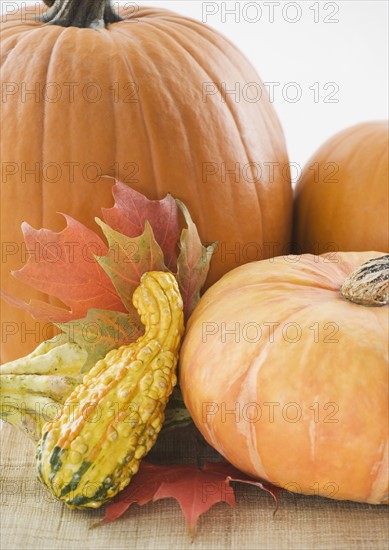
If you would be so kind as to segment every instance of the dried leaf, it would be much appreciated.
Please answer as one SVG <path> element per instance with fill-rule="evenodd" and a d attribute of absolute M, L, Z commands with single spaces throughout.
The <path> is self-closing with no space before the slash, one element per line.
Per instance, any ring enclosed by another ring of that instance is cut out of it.
<path fill-rule="evenodd" d="M 96 221 L 103 231 L 109 245 L 109 249 L 106 255 L 97 258 L 100 265 L 108 275 L 127 310 L 130 311 L 133 309 L 132 300 L 133 293 L 140 283 L 141 277 L 145 272 L 152 271 L 166 271 L 163 252 L 155 240 L 150 224 L 146 221 L 144 231 L 139 237 L 130 238 L 112 229 L 106 224 L 97 218 Z"/>
<path fill-rule="evenodd" d="M 225 502 L 231 506 L 235 506 L 234 490 L 230 485 L 230 481 L 239 481 L 252 484 L 271 493 L 277 502 L 275 488 L 269 491 L 270 487 L 247 476 L 226 462 L 206 462 L 202 470 L 196 464 L 179 464 L 167 466 L 151 464 L 143 461 L 138 472 L 131 481 L 130 485 L 115 498 L 113 502 L 107 505 L 104 519 L 98 525 L 107 523 L 121 517 L 132 504 L 144 505 L 149 502 L 165 498 L 173 498 L 177 500 L 185 517 L 189 532 L 193 535 L 195 531 L 198 518 L 218 502 Z"/>
<path fill-rule="evenodd" d="M 182 230 L 180 241 L 180 252 L 177 263 L 177 278 L 184 303 L 186 320 L 187 320 L 200 299 L 200 292 L 206 280 L 208 273 L 212 256 L 217 246 L 217 242 L 206 247 L 202 245 L 197 229 L 191 218 L 189 211 L 182 202 L 176 199 L 176 201 L 183 214 L 188 227 Z"/>
<path fill-rule="evenodd" d="M 64 342 L 75 342 L 86 350 L 88 354 L 88 358 L 82 370 L 86 371 L 111 350 L 135 341 L 142 333 L 143 327 L 137 314 L 121 313 L 108 310 L 91 309 L 85 318 L 71 321 L 66 323 L 55 323 L 62 330 L 61 339 Z"/>
<path fill-rule="evenodd" d="M 125 311 L 123 304 L 114 287 L 109 277 L 99 265 L 94 256 L 106 254 L 107 246 L 97 234 L 69 216 L 64 215 L 67 225 L 65 229 L 58 233 L 47 229 L 36 230 L 26 223 L 21 224 L 29 255 L 28 261 L 24 267 L 13 273 L 16 278 L 36 289 L 61 300 L 69 309 L 52 306 L 39 301 L 31 301 L 28 305 L 16 299 L 14 303 L 28 310 L 34 318 L 44 321 L 76 319 L 84 317 L 90 308 L 95 308 Z"/>
<path fill-rule="evenodd" d="M 117 519 L 123 515 L 132 504 L 144 505 L 152 501 L 155 494 L 163 480 L 168 480 L 172 470 L 172 466 L 164 466 L 151 464 L 143 460 L 137 473 L 132 480 L 129 486 L 118 494 L 112 502 L 106 506 L 104 519 L 97 525 L 101 525 Z"/>
<path fill-rule="evenodd" d="M 3 290 L 0 290 L 0 295 L 3 300 L 11 305 L 27 311 L 35 319 L 41 321 L 51 321 L 56 320 L 59 322 L 66 322 L 72 318 L 72 312 L 60 307 L 38 300 L 32 299 L 27 303 L 22 300 L 15 297 Z"/>
<path fill-rule="evenodd" d="M 208 462 L 204 464 L 204 469 L 208 471 L 213 471 L 216 467 L 216 471 L 220 473 L 225 472 L 229 481 L 241 483 L 244 483 L 255 486 L 269 493 L 272 497 L 274 501 L 276 506 L 274 510 L 274 515 L 277 511 L 278 507 L 278 499 L 279 489 L 273 485 L 268 483 L 256 480 L 248 476 L 232 466 L 228 462 L 220 463 Z"/>
<path fill-rule="evenodd" d="M 102 209 L 104 221 L 113 229 L 129 237 L 136 237 L 143 233 L 146 221 L 150 222 L 156 241 L 164 252 L 166 264 L 170 271 L 175 272 L 177 263 L 176 250 L 179 234 L 178 211 L 173 197 L 169 195 L 162 200 L 150 200 L 140 193 L 132 189 L 128 186 L 118 181 L 112 188 L 112 192 L 115 199 L 115 204 L 113 208 L 109 209 Z"/>

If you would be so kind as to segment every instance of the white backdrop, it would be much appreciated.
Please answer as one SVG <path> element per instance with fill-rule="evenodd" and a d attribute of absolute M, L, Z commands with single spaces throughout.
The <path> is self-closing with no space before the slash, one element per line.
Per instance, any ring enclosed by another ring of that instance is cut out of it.
<path fill-rule="evenodd" d="M 127 2 L 123 4 L 133 4 L 164 7 L 207 23 L 227 36 L 240 48 L 251 61 L 268 88 L 273 90 L 275 107 L 283 125 L 287 140 L 290 160 L 302 166 L 321 143 L 338 130 L 362 121 L 388 118 L 388 3 L 384 0 L 339 0 L 335 2 L 310 0 L 293 2 L 288 0 L 262 1 L 155 0 Z M 24 2 L 2 0 L 3 15 L 6 6 L 20 4 Z M 28 1 L 23 4 L 35 4 Z"/>
<path fill-rule="evenodd" d="M 138 2 L 145 5 L 161 6 L 204 21 L 230 38 L 252 62 L 264 82 L 274 83 L 274 104 L 285 131 L 291 161 L 303 165 L 322 142 L 339 130 L 362 121 L 388 118 L 388 5 L 386 1 L 342 0 L 334 2 L 297 1 L 291 2 L 287 0 L 268 1 L 218 1 L 175 0 Z M 297 93 L 301 93 L 301 98 L 292 103 Z"/>

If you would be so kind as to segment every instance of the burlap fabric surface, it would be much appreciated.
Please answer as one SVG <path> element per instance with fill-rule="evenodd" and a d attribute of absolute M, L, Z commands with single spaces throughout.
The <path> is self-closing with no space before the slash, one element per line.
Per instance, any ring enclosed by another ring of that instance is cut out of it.
<path fill-rule="evenodd" d="M 0 431 L 1 454 L 1 550 L 65 550 L 81 548 L 85 550 L 153 549 L 157 550 L 236 549 L 282 549 L 387 550 L 389 539 L 388 507 L 335 501 L 318 497 L 306 497 L 281 491 L 279 511 L 273 518 L 274 505 L 270 496 L 256 488 L 241 485 L 236 488 L 237 505 L 234 511 L 224 503 L 218 504 L 200 519 L 196 537 L 192 544 L 186 531 L 184 519 L 177 503 L 172 498 L 140 507 L 135 505 L 121 519 L 102 527 L 91 529 L 102 517 L 103 510 L 86 512 L 72 511 L 50 497 L 36 479 L 34 447 L 23 435 L 7 424 Z M 181 431 L 160 439 L 158 448 L 150 458 L 159 462 L 185 462 L 193 462 L 196 450 L 194 430 Z M 201 444 L 198 451 L 203 459 L 212 457 L 212 452 Z"/>

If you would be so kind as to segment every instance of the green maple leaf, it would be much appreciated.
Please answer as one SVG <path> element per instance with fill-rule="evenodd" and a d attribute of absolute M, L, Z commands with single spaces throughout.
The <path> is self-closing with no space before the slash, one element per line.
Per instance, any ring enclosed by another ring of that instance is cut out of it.
<path fill-rule="evenodd" d="M 206 280 L 209 270 L 211 260 L 218 243 L 216 242 L 206 247 L 202 244 L 196 227 L 186 206 L 176 198 L 176 202 L 183 214 L 188 227 L 182 230 L 180 241 L 180 252 L 177 263 L 177 274 L 176 276 L 184 302 L 185 316 L 187 320 L 200 299 L 200 292 Z"/>
<path fill-rule="evenodd" d="M 142 274 L 149 271 L 167 271 L 164 261 L 164 256 L 160 247 L 156 241 L 150 224 L 146 221 L 143 234 L 137 237 L 128 237 L 114 230 L 98 218 L 96 218 L 96 222 L 102 229 L 104 234 L 108 241 L 109 249 L 106 255 L 97 257 L 97 261 L 109 277 L 127 310 L 131 312 L 134 307 L 132 303 L 132 296 L 139 283 Z"/>
<path fill-rule="evenodd" d="M 123 345 L 127 345 L 135 341 L 143 333 L 143 327 L 136 312 L 132 313 L 122 313 L 108 310 L 90 309 L 86 317 L 81 319 L 70 321 L 66 323 L 55 323 L 62 330 L 62 334 L 57 337 L 61 343 L 70 342 L 74 342 L 87 351 L 88 355 L 87 359 L 81 371 L 86 372 L 99 360 L 105 357 L 108 352 Z"/>

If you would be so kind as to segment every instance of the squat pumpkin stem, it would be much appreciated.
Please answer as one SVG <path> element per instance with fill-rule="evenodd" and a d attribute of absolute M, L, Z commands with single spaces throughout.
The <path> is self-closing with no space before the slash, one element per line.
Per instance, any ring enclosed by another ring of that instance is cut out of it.
<path fill-rule="evenodd" d="M 341 288 L 341 293 L 343 297 L 357 304 L 368 306 L 382 306 L 389 303 L 389 254 L 379 258 L 371 259 L 355 270 L 344 282 Z"/>
<path fill-rule="evenodd" d="M 81 28 L 92 28 L 96 29 L 105 28 L 108 24 L 122 21 L 122 18 L 112 9 L 111 0 L 43 0 L 49 8 L 45 14 L 40 18 L 45 23 L 67 27 L 73 26 Z"/>

